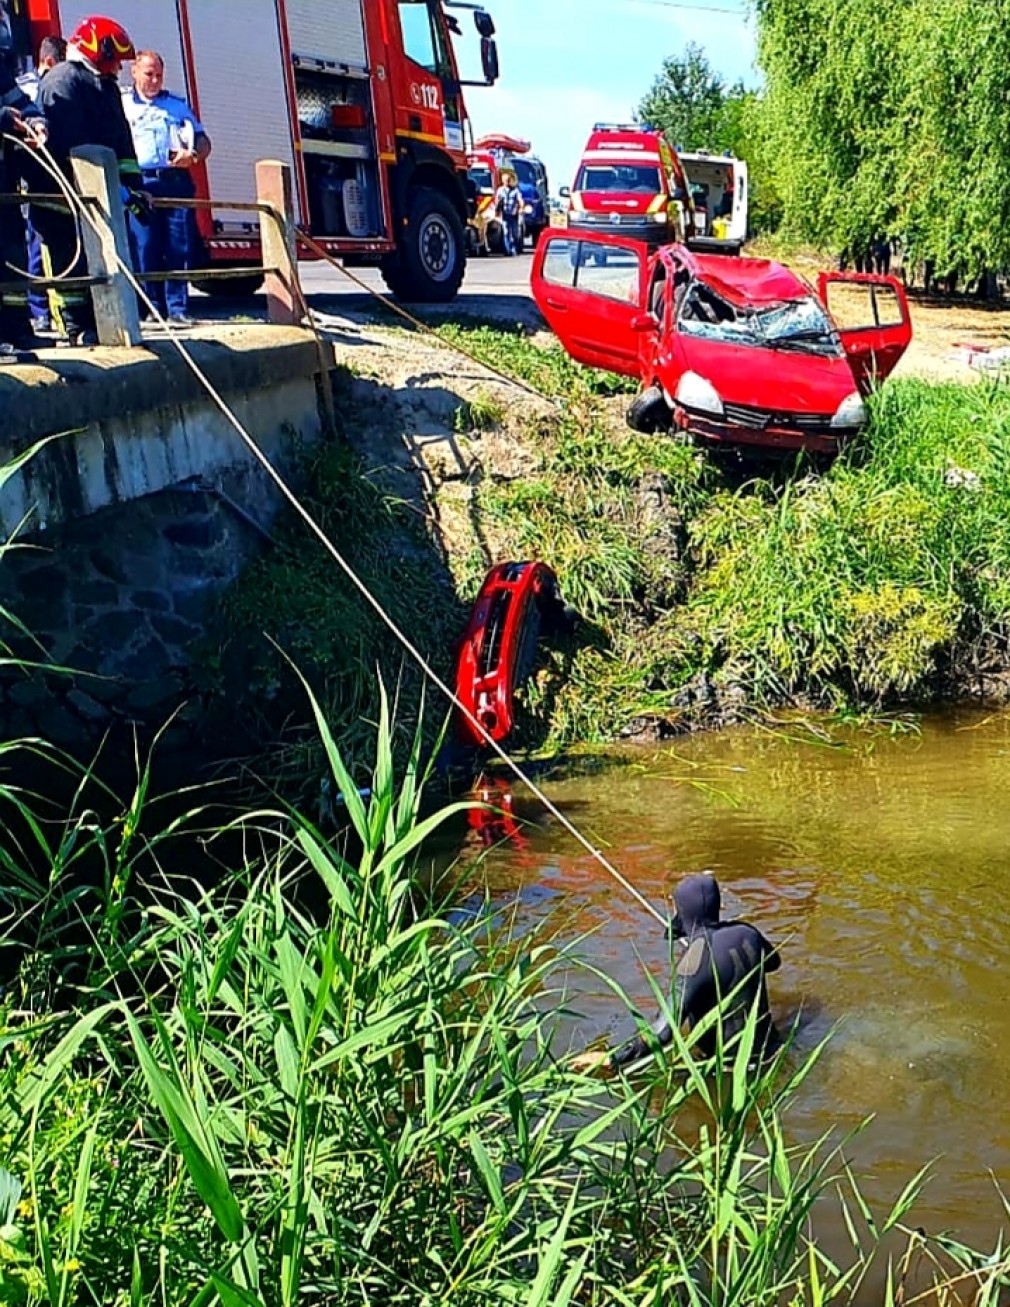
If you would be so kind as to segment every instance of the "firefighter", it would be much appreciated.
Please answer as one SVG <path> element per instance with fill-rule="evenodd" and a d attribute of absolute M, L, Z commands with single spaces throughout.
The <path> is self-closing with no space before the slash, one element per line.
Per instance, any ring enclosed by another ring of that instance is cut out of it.
<path fill-rule="evenodd" d="M 38 99 L 47 119 L 50 153 L 68 178 L 72 178 L 70 151 L 87 144 L 111 148 L 118 161 L 120 179 L 127 192 L 127 203 L 131 210 L 147 212 L 150 202 L 141 189 L 141 177 L 117 79 L 124 61 L 135 59 L 135 48 L 126 30 L 110 17 L 94 16 L 84 19 L 68 38 L 67 61 L 54 67 L 42 81 Z M 83 249 L 78 249 L 78 225 L 75 216 L 67 213 L 65 203 L 38 206 L 32 218 L 49 250 L 54 269 L 72 278 L 88 275 Z M 74 345 L 96 344 L 94 312 L 89 291 L 85 289 L 61 293 L 64 342 Z M 67 268 L 77 251 L 74 267 Z"/>
<path fill-rule="evenodd" d="M 44 139 L 45 125 L 40 111 L 16 84 L 17 67 L 10 21 L 4 4 L 0 1 L 0 195 L 11 195 L 18 189 L 25 170 L 26 150 L 15 142 L 20 138 L 28 144 Z M 34 356 L 24 353 L 34 342 L 28 309 L 27 282 L 22 290 L 0 291 L 0 362 L 28 361 Z M 18 271 L 25 268 L 26 255 L 25 226 L 20 206 L 12 203 L 0 204 L 0 282 L 16 281 Z"/>

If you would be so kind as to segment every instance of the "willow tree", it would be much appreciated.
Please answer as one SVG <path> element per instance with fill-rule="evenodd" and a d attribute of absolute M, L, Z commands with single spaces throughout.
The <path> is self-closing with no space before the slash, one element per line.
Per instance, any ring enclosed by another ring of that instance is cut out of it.
<path fill-rule="evenodd" d="M 901 235 L 941 273 L 952 271 L 975 277 L 983 268 L 1010 265 L 1010 10 L 1009 0 L 890 0 L 757 0 L 759 62 L 767 79 L 761 117 L 764 152 L 783 203 L 785 226 L 793 234 L 841 249 L 868 241 L 874 234 Z"/>

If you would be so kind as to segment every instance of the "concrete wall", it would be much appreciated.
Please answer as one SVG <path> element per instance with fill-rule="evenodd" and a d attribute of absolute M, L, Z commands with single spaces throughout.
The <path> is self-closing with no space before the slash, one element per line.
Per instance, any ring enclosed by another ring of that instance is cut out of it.
<path fill-rule="evenodd" d="M 94 351 L 86 361 L 57 361 L 57 368 L 12 369 L 31 378 L 0 376 L 0 463 L 42 439 L 48 442 L 0 489 L 0 520 L 5 537 L 23 519 L 26 525 L 0 559 L 0 638 L 19 655 L 45 665 L 33 672 L 0 667 L 0 728 L 6 736 L 39 735 L 86 756 L 108 731 L 122 743 L 135 726 L 151 732 L 182 707 L 166 738 L 166 748 L 191 749 L 202 733 L 204 681 L 193 671 L 214 654 L 204 645 L 209 608 L 265 542 L 254 522 L 268 529 L 279 503 L 277 491 L 234 429 L 167 345 L 152 351 Z M 321 438 L 318 353 L 304 332 L 259 328 L 197 343 L 201 363 L 273 464 L 290 473 L 297 448 Z M 241 746 L 216 728 L 218 756 Z"/>

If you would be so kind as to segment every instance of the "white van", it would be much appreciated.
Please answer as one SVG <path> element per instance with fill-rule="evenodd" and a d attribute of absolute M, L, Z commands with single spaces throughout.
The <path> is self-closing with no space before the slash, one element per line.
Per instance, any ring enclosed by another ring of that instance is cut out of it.
<path fill-rule="evenodd" d="M 695 211 L 695 235 L 688 240 L 689 248 L 702 252 L 738 255 L 747 237 L 748 211 L 748 170 L 745 162 L 730 155 L 714 155 L 707 151 L 686 152 L 677 151 L 687 177 Z"/>

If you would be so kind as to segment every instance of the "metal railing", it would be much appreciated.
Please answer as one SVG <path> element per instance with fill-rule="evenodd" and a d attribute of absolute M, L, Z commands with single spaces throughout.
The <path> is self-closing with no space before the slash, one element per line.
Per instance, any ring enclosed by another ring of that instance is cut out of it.
<path fill-rule="evenodd" d="M 71 275 L 67 272 L 38 276 L 25 272 L 12 278 L 0 266 L 0 292 L 92 290 L 99 342 L 108 345 L 130 345 L 140 343 L 139 318 L 135 296 L 120 268 L 123 263 L 139 278 L 132 262 L 117 164 L 112 152 L 99 147 L 86 147 L 71 154 L 75 191 L 75 204 L 57 192 L 19 192 L 0 195 L 0 205 L 56 207 L 75 218 L 80 246 L 88 266 L 88 276 Z M 298 274 L 290 167 L 282 162 L 266 161 L 256 164 L 257 200 L 223 201 L 217 198 L 151 198 L 151 206 L 157 209 L 226 210 L 259 215 L 262 263 L 181 269 L 142 274 L 141 282 L 160 283 L 171 281 L 222 282 L 263 277 L 270 322 L 285 325 L 299 324 L 308 313 Z M 78 203 L 87 216 L 74 212 Z"/>

